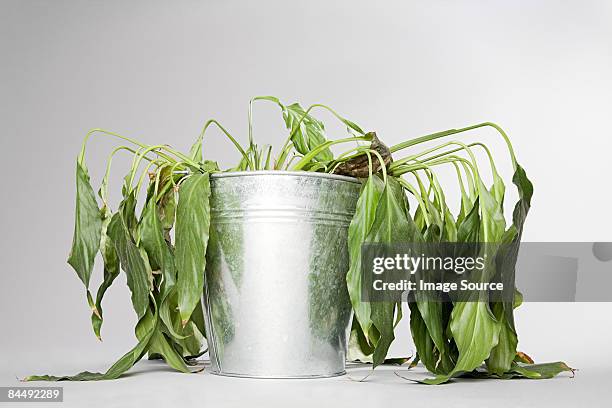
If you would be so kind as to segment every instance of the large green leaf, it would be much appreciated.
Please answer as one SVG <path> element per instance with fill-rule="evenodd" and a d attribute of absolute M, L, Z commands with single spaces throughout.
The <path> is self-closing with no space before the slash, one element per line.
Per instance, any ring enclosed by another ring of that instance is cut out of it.
<path fill-rule="evenodd" d="M 162 287 L 162 295 L 174 287 L 176 280 L 176 271 L 174 261 L 174 257 L 170 247 L 164 237 L 164 229 L 161 222 L 157 206 L 154 198 L 148 200 L 143 212 L 143 216 L 139 225 L 140 229 L 140 244 L 144 247 L 153 270 L 160 270 L 165 281 Z"/>
<path fill-rule="evenodd" d="M 171 246 L 171 236 L 170 231 L 174 228 L 176 212 L 176 194 L 174 189 L 170 189 L 164 193 L 160 199 L 157 206 L 158 216 L 160 220 L 162 226 L 164 239 Z"/>
<path fill-rule="evenodd" d="M 450 353 L 448 339 L 446 335 L 446 328 L 448 324 L 449 313 L 441 297 L 437 299 L 432 299 L 431 295 L 418 290 L 413 292 L 416 308 L 411 306 L 411 321 L 414 314 L 414 320 L 410 324 L 416 331 L 413 340 L 421 346 L 417 348 L 421 360 L 428 369 L 435 373 L 449 373 L 453 368 L 453 362 Z M 430 182 L 435 192 L 432 204 L 426 195 L 423 204 L 428 205 L 428 212 L 436 222 L 427 228 L 423 237 L 426 241 L 433 242 L 447 241 L 456 242 L 458 233 L 456 223 L 448 207 L 442 190 L 435 177 L 430 175 Z M 430 273 L 420 270 L 415 275 L 416 281 L 434 282 L 434 276 Z M 426 351 L 424 347 L 431 347 Z M 424 325 L 425 330 L 420 326 Z"/>
<path fill-rule="evenodd" d="M 291 140 L 296 150 L 302 154 L 306 154 L 316 147 L 328 141 L 325 136 L 324 124 L 306 112 L 298 103 L 294 103 L 285 107 L 283 114 L 287 128 L 289 129 L 292 135 Z M 330 149 L 325 149 L 316 156 L 316 161 L 328 161 L 333 159 L 333 155 Z"/>
<path fill-rule="evenodd" d="M 143 317 L 147 309 L 149 293 L 150 292 L 148 267 L 142 254 L 135 242 L 129 227 L 132 222 L 135 199 L 133 193 L 125 198 L 120 205 L 118 212 L 114 214 L 108 227 L 108 234 L 114 245 L 122 268 L 126 273 L 128 286 L 131 292 L 132 304 L 139 318 Z"/>
<path fill-rule="evenodd" d="M 372 363 L 372 356 L 374 349 L 371 344 L 367 340 L 360 324 L 355 316 L 353 316 L 351 324 L 351 330 L 348 344 L 347 359 L 350 361 L 357 361 L 367 363 Z"/>
<path fill-rule="evenodd" d="M 383 191 L 380 197 L 371 229 L 364 242 L 391 244 L 416 241 L 420 234 L 415 224 L 406 212 L 406 197 L 399 182 L 392 177 L 388 177 Z M 369 336 L 375 347 L 373 358 L 374 367 L 384 362 L 389 347 L 394 338 L 393 328 L 397 302 L 373 302 L 370 304 L 372 325 Z"/>
<path fill-rule="evenodd" d="M 524 222 L 529 210 L 533 193 L 533 186 L 527 177 L 523 168 L 518 164 L 513 177 L 513 182 L 516 186 L 519 194 L 519 199 L 515 206 L 513 214 L 513 223 L 500 240 L 505 246 L 497 261 L 498 269 L 497 280 L 507 281 L 503 275 L 514 277 L 514 270 L 517 260 Z M 498 375 L 502 375 L 510 370 L 515 356 L 518 343 L 518 338 L 514 324 L 513 310 L 516 306 L 510 301 L 493 303 L 493 312 L 501 324 L 499 343 L 492 351 L 487 363 L 487 367 L 490 372 Z M 514 287 L 508 287 L 506 291 L 514 291 Z M 505 293 L 505 296 L 510 297 L 511 293 Z"/>
<path fill-rule="evenodd" d="M 100 244 L 100 252 L 102 256 L 104 264 L 104 270 L 103 281 L 97 291 L 95 307 L 91 317 L 93 329 L 96 336 L 101 340 L 101 328 L 103 321 L 102 301 L 106 292 L 120 272 L 119 260 L 113 243 L 107 233 L 108 226 L 111 219 L 111 213 L 105 205 L 101 210 L 102 224 L 102 228 Z"/>
<path fill-rule="evenodd" d="M 525 220 L 530 208 L 533 194 L 533 185 L 527 176 L 525 171 L 518 163 L 513 178 L 513 182 L 516 186 L 519 194 L 519 200 L 515 206 L 513 213 L 513 223 L 518 232 L 519 232 L 517 237 L 520 241 L 520 238 Z"/>
<path fill-rule="evenodd" d="M 100 245 L 102 222 L 94 191 L 90 183 L 90 179 L 85 164 L 78 161 L 76 167 L 76 194 L 75 221 L 72 247 L 68 258 L 68 262 L 73 268 L 85 286 L 89 303 L 92 308 L 94 307 L 89 290 L 89 284 L 95 258 Z"/>
<path fill-rule="evenodd" d="M 201 134 L 196 141 L 191 147 L 190 149 L 189 156 L 191 159 L 197 163 L 199 163 L 203 161 L 202 152 L 202 144 L 203 138 Z"/>
<path fill-rule="evenodd" d="M 495 302 L 492 307 L 492 311 L 495 317 L 500 323 L 499 341 L 497 345 L 492 349 L 489 357 L 486 362 L 488 371 L 495 374 L 501 375 L 509 370 L 517 352 L 518 338 L 515 329 L 511 323 L 507 320 L 506 313 L 507 308 L 512 309 L 512 301 L 508 306 L 507 302 Z"/>
<path fill-rule="evenodd" d="M 186 325 L 195 307 L 202 297 L 203 289 L 203 278 L 206 261 L 205 256 L 208 242 L 210 221 L 210 210 L 209 205 L 210 189 L 209 174 L 193 174 L 180 186 L 176 218 L 175 252 L 177 272 L 177 287 L 179 299 L 178 304 L 182 324 Z"/>
<path fill-rule="evenodd" d="M 494 196 L 489 192 L 481 181 L 479 181 L 480 187 L 478 193 L 479 193 L 478 197 L 481 214 L 481 224 L 480 237 L 484 243 L 495 243 L 500 241 L 505 231 L 505 221 L 502 204 L 496 201 Z"/>
<path fill-rule="evenodd" d="M 440 375 L 434 378 L 421 381 L 427 384 L 441 384 L 446 382 L 451 378 L 472 371 L 481 365 L 489 356 L 492 348 L 497 345 L 499 338 L 500 324 L 494 317 L 489 308 L 488 303 L 480 301 L 469 301 L 465 302 L 456 302 L 452 311 L 450 328 L 459 352 L 459 358 L 452 372 L 445 375 Z"/>
<path fill-rule="evenodd" d="M 438 373 L 438 354 L 435 345 L 429 333 L 428 329 L 417 305 L 414 301 L 409 303 L 410 313 L 410 327 L 412 336 L 417 352 L 419 359 L 431 373 Z"/>
<path fill-rule="evenodd" d="M 384 188 L 384 183 L 378 176 L 374 175 L 368 178 L 362 186 L 355 213 L 351 221 L 348 232 L 348 240 L 350 267 L 347 276 L 347 284 L 349 293 L 355 316 L 362 329 L 363 333 L 368 333 L 372 324 L 370 315 L 371 311 L 370 302 L 363 302 L 361 298 L 362 284 L 361 255 L 361 247 L 369 233 L 375 218 L 376 210 L 380 197 Z"/>
<path fill-rule="evenodd" d="M 575 370 L 563 362 L 551 362 L 553 363 L 531 364 L 523 364 L 513 363 L 511 368 L 508 373 L 504 374 L 501 378 L 511 378 L 522 377 L 532 379 L 547 379 L 552 378 L 563 372 L 570 372 L 573 374 Z"/>
<path fill-rule="evenodd" d="M 475 243 L 480 242 L 480 224 L 479 207 L 479 203 L 478 198 L 474 203 L 471 209 L 463 219 L 458 223 L 457 234 L 457 242 L 466 243 Z"/>
<path fill-rule="evenodd" d="M 453 368 L 453 363 L 450 354 L 448 340 L 446 337 L 445 330 L 448 318 L 445 315 L 445 304 L 440 300 L 433 300 L 428 296 L 423 296 L 422 293 L 417 291 L 415 295 L 417 314 L 413 305 L 411 308 L 411 327 L 413 327 L 412 322 L 413 312 L 416 320 L 413 325 L 417 331 L 423 330 L 419 326 L 421 322 L 425 325 L 427 337 L 422 333 L 418 332 L 412 337 L 423 362 L 429 370 L 435 373 L 449 373 Z M 423 347 L 430 347 L 426 352 Z M 415 343 L 420 343 L 420 347 Z"/>
<path fill-rule="evenodd" d="M 175 350 L 170 341 L 158 327 L 157 327 L 150 341 L 149 348 L 149 355 L 153 352 L 159 354 L 167 364 L 178 371 L 187 373 L 190 372 L 181 355 Z"/>
<path fill-rule="evenodd" d="M 185 337 L 174 330 L 172 319 L 175 310 L 171 309 L 169 295 L 175 287 L 176 281 L 176 272 L 174 256 L 170 245 L 164 237 L 164 228 L 158 214 L 163 213 L 164 209 L 159 209 L 153 197 L 147 203 L 143 211 L 143 215 L 139 225 L 140 229 L 140 245 L 145 248 L 151 266 L 153 270 L 159 270 L 163 278 L 159 286 L 159 314 L 164 326 L 167 330 L 169 335 L 178 340 Z M 164 348 L 164 339 L 156 334 L 156 343 L 159 343 L 160 348 Z M 159 353 L 163 355 L 168 354 L 163 351 Z"/>

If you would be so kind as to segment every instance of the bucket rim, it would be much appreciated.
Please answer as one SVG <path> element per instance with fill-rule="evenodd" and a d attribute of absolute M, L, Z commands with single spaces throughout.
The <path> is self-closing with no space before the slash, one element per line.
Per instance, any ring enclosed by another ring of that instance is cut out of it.
<path fill-rule="evenodd" d="M 355 183 L 360 184 L 360 179 L 352 177 L 334 174 L 322 173 L 317 172 L 299 171 L 271 170 L 255 170 L 253 171 L 238 171 L 214 173 L 210 175 L 211 178 L 216 179 L 234 177 L 266 176 L 270 175 L 279 176 L 290 176 L 313 177 L 322 178 Z"/>

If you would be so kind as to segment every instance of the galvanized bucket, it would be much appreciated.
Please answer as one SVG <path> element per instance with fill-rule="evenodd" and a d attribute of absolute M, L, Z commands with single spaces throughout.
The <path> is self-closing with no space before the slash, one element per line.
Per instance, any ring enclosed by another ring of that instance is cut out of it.
<path fill-rule="evenodd" d="M 347 338 L 351 309 L 345 280 L 348 269 L 348 226 L 354 212 L 360 188 L 358 180 L 342 176 L 304 172 L 260 171 L 215 174 L 211 178 L 211 221 L 203 302 L 212 372 L 220 375 L 269 378 L 303 378 L 328 377 L 344 374 Z"/>

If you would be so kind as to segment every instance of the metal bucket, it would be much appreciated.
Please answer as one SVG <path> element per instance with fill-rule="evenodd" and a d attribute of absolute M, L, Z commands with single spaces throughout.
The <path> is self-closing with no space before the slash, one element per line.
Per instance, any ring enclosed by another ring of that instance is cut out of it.
<path fill-rule="evenodd" d="M 260 171 L 215 174 L 211 178 L 211 221 L 203 302 L 212 372 L 219 375 L 271 378 L 308 378 L 344 375 L 347 337 L 351 310 L 345 279 L 349 264 L 347 243 L 348 226 L 354 212 L 360 188 L 359 180 L 341 176 L 303 172 Z"/>

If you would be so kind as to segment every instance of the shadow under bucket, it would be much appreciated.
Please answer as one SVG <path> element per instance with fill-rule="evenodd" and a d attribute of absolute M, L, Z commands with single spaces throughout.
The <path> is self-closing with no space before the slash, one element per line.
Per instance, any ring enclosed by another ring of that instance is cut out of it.
<path fill-rule="evenodd" d="M 345 373 L 346 347 L 351 308 L 345 280 L 349 265 L 347 242 L 349 224 L 354 212 L 360 189 L 359 180 L 341 176 L 304 172 L 259 171 L 215 174 L 211 178 L 211 221 L 203 301 L 212 373 L 221 375 L 268 378 L 306 378 L 335 376 Z"/>

